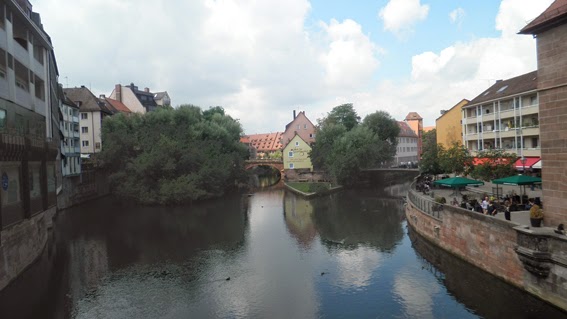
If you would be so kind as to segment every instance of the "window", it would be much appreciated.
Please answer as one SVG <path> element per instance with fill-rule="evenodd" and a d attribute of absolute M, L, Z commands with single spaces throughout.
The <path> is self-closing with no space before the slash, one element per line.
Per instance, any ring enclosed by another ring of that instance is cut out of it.
<path fill-rule="evenodd" d="M 95 144 L 95 148 L 98 149 L 102 148 L 101 147 L 101 143 L 100 142 L 96 142 Z"/>
<path fill-rule="evenodd" d="M 88 119 L 88 113 L 81 113 L 81 119 Z"/>
<path fill-rule="evenodd" d="M 304 125 L 304 129 L 307 129 L 307 125 L 305 123 Z"/>
<path fill-rule="evenodd" d="M 297 125 L 297 129 L 299 130 L 300 129 L 300 125 Z"/>
<path fill-rule="evenodd" d="M 295 146 L 299 146 L 299 142 L 297 140 L 295 143 Z"/>
<path fill-rule="evenodd" d="M 0 131 L 3 131 L 6 126 L 7 118 L 6 120 L 7 115 L 6 110 L 2 109 L 0 109 Z"/>
<path fill-rule="evenodd" d="M 81 131 L 83 134 L 88 133 L 88 127 L 81 127 Z"/>
<path fill-rule="evenodd" d="M 294 164 L 292 163 L 290 163 L 289 166 L 290 169 L 294 169 Z"/>
<path fill-rule="evenodd" d="M 82 146 L 84 147 L 88 147 L 89 145 L 89 141 L 82 141 Z"/>
<path fill-rule="evenodd" d="M 293 151 L 289 151 L 288 155 L 289 157 L 293 157 L 294 153 Z"/>
<path fill-rule="evenodd" d="M 315 137 L 314 136 L 314 134 L 310 133 L 309 136 L 311 138 Z"/>

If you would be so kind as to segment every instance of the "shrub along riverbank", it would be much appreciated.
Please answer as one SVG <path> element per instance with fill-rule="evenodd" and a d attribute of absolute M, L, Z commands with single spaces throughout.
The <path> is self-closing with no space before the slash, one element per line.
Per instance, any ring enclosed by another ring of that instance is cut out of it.
<path fill-rule="evenodd" d="M 205 111 L 196 106 L 185 105 L 177 108 L 161 109 L 145 114 L 117 115 L 104 119 L 102 130 L 103 148 L 99 158 L 104 168 L 109 171 L 111 187 L 114 194 L 122 198 L 133 200 L 142 204 L 178 204 L 221 196 L 241 183 L 247 182 L 243 164 L 248 152 L 245 146 L 239 142 L 242 131 L 240 123 L 224 113 L 223 107 L 215 107 Z"/>

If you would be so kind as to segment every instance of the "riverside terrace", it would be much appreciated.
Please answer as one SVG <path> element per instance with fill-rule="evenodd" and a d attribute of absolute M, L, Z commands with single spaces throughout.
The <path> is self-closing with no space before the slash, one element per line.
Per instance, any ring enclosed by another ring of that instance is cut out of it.
<path fill-rule="evenodd" d="M 504 196 L 513 193 L 520 195 L 523 193 L 529 198 L 542 197 L 542 190 L 539 185 L 533 190 L 529 187 L 523 187 L 511 185 L 498 185 L 488 182 L 484 182 L 484 185 L 474 186 L 469 186 L 464 190 L 460 190 L 458 195 L 456 197 L 454 189 L 444 187 L 436 186 L 430 190 L 429 195 L 433 193 L 435 197 L 445 197 L 446 201 L 446 205 L 450 205 L 455 197 L 460 204 L 462 195 L 466 195 L 470 199 L 475 199 L 482 201 L 484 194 L 496 196 L 495 191 L 497 186 L 500 188 L 499 192 L 500 196 Z M 521 225 L 530 225 L 529 210 L 522 209 L 511 212 L 511 222 Z M 500 212 L 493 217 L 504 220 L 504 214 Z"/>
<path fill-rule="evenodd" d="M 528 211 L 511 212 L 511 222 L 504 219 L 503 213 L 499 213 L 495 216 L 486 215 L 448 204 L 440 205 L 430 196 L 417 191 L 414 182 L 408 192 L 405 213 L 408 225 L 422 237 L 440 248 L 453 254 L 473 265 L 518 288 L 567 311 L 567 250 L 567 235 L 555 233 L 555 229 L 548 227 L 530 227 Z M 486 193 L 491 195 L 493 185 L 488 183 L 483 186 L 466 188 L 462 193 L 479 199 Z M 435 197 L 444 196 L 449 204 L 454 197 L 453 189 L 432 189 Z M 539 197 L 541 190 L 525 190 L 528 197 Z M 519 187 L 503 187 L 504 194 L 513 190 L 519 194 Z"/>

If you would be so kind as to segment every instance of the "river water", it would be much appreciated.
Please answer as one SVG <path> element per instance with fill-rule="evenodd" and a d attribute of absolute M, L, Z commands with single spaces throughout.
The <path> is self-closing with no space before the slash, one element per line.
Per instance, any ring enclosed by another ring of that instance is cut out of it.
<path fill-rule="evenodd" d="M 126 206 L 111 198 L 105 198 L 62 212 L 56 222 L 53 244 L 36 265 L 0 295 L 0 318 L 368 318 L 562 318 L 564 313 L 511 287 L 463 262 L 439 251 L 407 229 L 400 198 L 408 187 L 408 183 L 379 190 L 346 191 L 308 201 L 281 189 L 260 190 L 250 194 L 228 196 L 222 199 L 185 207 L 169 208 Z"/>

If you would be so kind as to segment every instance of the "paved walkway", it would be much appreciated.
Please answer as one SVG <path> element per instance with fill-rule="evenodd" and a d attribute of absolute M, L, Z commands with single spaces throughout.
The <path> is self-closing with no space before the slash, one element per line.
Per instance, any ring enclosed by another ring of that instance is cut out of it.
<path fill-rule="evenodd" d="M 499 192 L 500 196 L 508 194 L 512 191 L 519 195 L 523 193 L 524 191 L 523 187 L 510 185 L 498 185 L 486 181 L 485 184 L 477 187 L 468 187 L 464 190 L 460 191 L 459 194 L 466 194 L 471 198 L 481 199 L 484 194 L 495 194 L 496 185 L 500 188 Z M 511 213 L 511 221 L 520 225 L 530 225 L 529 215 L 529 211 L 515 211 Z M 453 189 L 441 187 L 433 189 L 435 196 L 444 196 L 449 204 L 455 196 L 460 203 L 461 200 L 461 196 L 456 196 Z M 532 192 L 529 186 L 526 186 L 525 193 L 529 198 L 542 197 L 542 190 L 536 187 Z M 504 220 L 504 212 L 500 212 L 494 217 Z M 494 193 L 492 192 L 494 187 Z"/>

